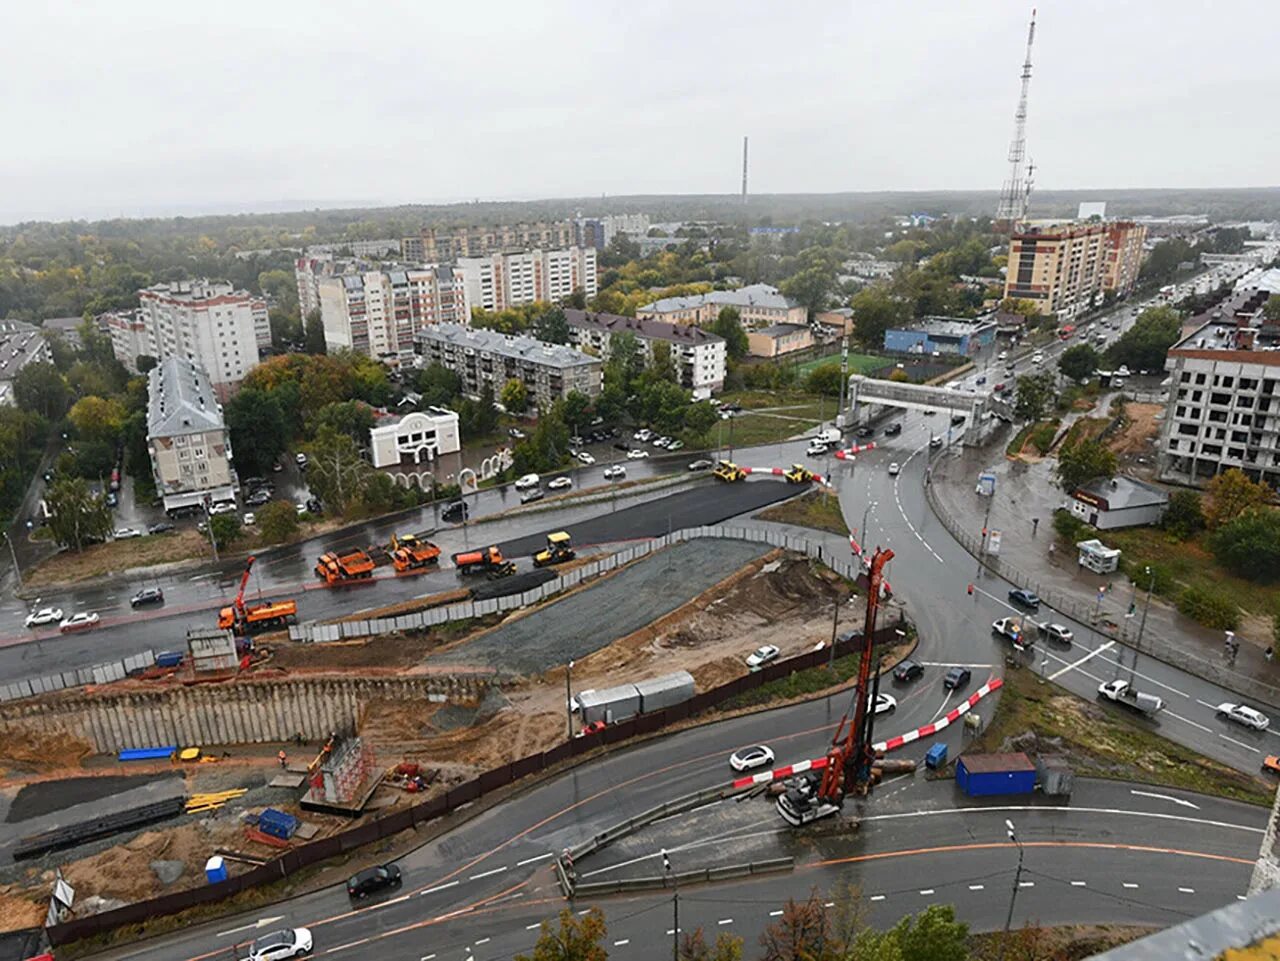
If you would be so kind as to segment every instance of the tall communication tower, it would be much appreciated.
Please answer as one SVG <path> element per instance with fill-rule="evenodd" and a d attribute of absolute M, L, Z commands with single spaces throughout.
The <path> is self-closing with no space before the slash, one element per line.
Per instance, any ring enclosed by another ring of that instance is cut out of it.
<path fill-rule="evenodd" d="M 1025 220 L 1029 204 L 1030 182 L 1030 172 L 1024 177 L 1024 163 L 1026 151 L 1026 127 L 1028 94 L 1032 70 L 1031 55 L 1035 32 L 1035 10 L 1033 9 L 1027 40 L 1026 51 L 1021 77 L 1021 91 L 1015 116 L 1015 132 L 1009 148 L 1008 160 L 1010 167 L 1008 179 L 1004 182 L 995 219 L 998 225 L 1013 229 L 1018 222 Z"/>
<path fill-rule="evenodd" d="M 742 201 L 744 205 L 747 203 L 748 195 L 748 137 L 744 135 L 743 142 L 742 181 Z"/>

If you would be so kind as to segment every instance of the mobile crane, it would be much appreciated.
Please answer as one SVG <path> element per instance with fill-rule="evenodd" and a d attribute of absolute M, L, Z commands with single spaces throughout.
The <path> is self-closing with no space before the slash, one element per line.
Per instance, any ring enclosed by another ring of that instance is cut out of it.
<path fill-rule="evenodd" d="M 848 709 L 842 718 L 826 756 L 826 764 L 819 778 L 818 771 L 805 772 L 777 799 L 776 806 L 781 817 L 793 826 L 799 827 L 841 811 L 846 795 L 866 796 L 872 787 L 873 741 L 874 710 L 869 710 L 878 694 L 879 671 L 873 672 L 875 624 L 883 581 L 882 569 L 894 556 L 892 550 L 877 548 L 871 560 L 868 575 L 866 616 L 857 681 L 853 694 L 851 724 Z"/>
<path fill-rule="evenodd" d="M 244 594 L 256 557 L 249 556 L 237 592 L 231 606 L 222 608 L 219 613 L 217 623 L 219 629 L 229 629 L 240 635 L 266 629 L 284 626 L 296 620 L 297 606 L 295 600 L 269 601 L 247 606 L 244 602 Z"/>

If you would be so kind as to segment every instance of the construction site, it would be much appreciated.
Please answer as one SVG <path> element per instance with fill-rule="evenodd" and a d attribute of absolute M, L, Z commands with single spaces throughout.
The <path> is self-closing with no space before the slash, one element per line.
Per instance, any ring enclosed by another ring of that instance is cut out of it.
<path fill-rule="evenodd" d="M 194 632 L 184 663 L 104 686 L 70 690 L 0 705 L 0 817 L 0 893 L 12 928 L 38 922 L 45 912 L 55 866 L 77 892 L 72 918 L 236 875 L 307 841 L 349 830 L 352 824 L 420 802 L 500 766 L 565 742 L 567 689 L 583 698 L 625 684 L 701 693 L 747 675 L 746 657 L 766 638 L 786 658 L 830 643 L 834 635 L 862 627 L 865 597 L 846 578 L 800 553 L 746 540 L 704 537 L 675 544 L 590 578 L 539 604 L 424 630 L 325 643 L 298 643 L 285 632 L 254 623 L 289 624 L 287 600 L 245 605 L 242 592 L 218 618 L 227 630 Z M 571 532 L 557 531 L 535 555 L 536 574 L 567 571 L 585 562 L 574 554 Z M 398 574 L 439 563 L 439 550 L 425 540 L 398 538 L 386 551 Z M 316 566 L 317 577 L 363 580 L 373 560 L 362 551 L 325 555 Z M 507 560 L 481 548 L 453 561 L 502 578 Z M 570 720 L 576 731 L 585 726 L 585 713 Z"/>

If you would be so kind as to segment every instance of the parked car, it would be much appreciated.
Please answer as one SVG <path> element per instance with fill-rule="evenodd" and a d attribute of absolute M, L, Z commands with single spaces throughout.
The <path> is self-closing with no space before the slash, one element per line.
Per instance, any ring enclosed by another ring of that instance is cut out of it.
<path fill-rule="evenodd" d="M 249 951 L 248 961 L 280 961 L 284 959 L 300 957 L 310 953 L 314 947 L 311 932 L 306 928 L 284 929 L 261 936 L 254 941 Z"/>
<path fill-rule="evenodd" d="M 875 432 L 873 427 L 868 426 L 859 427 L 856 433 L 857 437 L 861 439 L 864 439 L 873 437 Z"/>
<path fill-rule="evenodd" d="M 964 423 L 966 419 L 964 414 L 954 414 L 951 418 L 951 425 L 960 425 Z"/>
<path fill-rule="evenodd" d="M 923 666 L 919 663 L 910 659 L 905 659 L 897 665 L 893 672 L 894 680 L 903 683 L 909 682 L 917 679 L 923 676 L 924 672 Z"/>
<path fill-rule="evenodd" d="M 580 462 L 586 465 L 591 465 L 595 464 L 595 457 L 586 451 L 580 451 L 576 456 Z"/>
<path fill-rule="evenodd" d="M 365 869 L 352 876 L 347 882 L 347 891 L 350 898 L 354 900 L 364 899 L 379 891 L 390 888 L 398 888 L 402 882 L 401 870 L 396 864 L 390 863 Z"/>
<path fill-rule="evenodd" d="M 651 442 L 653 447 L 661 448 L 665 448 L 672 442 L 672 438 L 664 435 L 655 439 Z"/>
<path fill-rule="evenodd" d="M 300 469 L 305 469 L 308 464 L 308 458 L 306 454 L 300 452 L 295 455 L 295 462 Z"/>
<path fill-rule="evenodd" d="M 688 470 L 693 471 L 702 471 L 707 470 L 714 466 L 713 461 L 705 458 L 701 458 L 689 463 Z"/>
<path fill-rule="evenodd" d="M 1064 645 L 1071 645 L 1073 641 L 1074 636 L 1072 631 L 1064 625 L 1053 623 L 1042 625 L 1039 632 L 1048 639 Z"/>
<path fill-rule="evenodd" d="M 975 385 L 980 386 L 984 385 L 988 378 L 984 375 L 979 375 L 975 380 Z"/>
<path fill-rule="evenodd" d="M 116 529 L 113 533 L 113 537 L 117 540 L 130 539 L 142 536 L 142 532 L 133 527 L 124 527 Z"/>
<path fill-rule="evenodd" d="M 943 680 L 943 687 L 949 690 L 953 690 L 968 685 L 971 680 L 971 672 L 969 668 L 958 666 L 949 668 Z"/>
<path fill-rule="evenodd" d="M 513 427 L 508 430 L 508 435 L 512 438 L 518 440 L 526 439 L 526 434 L 518 428 Z"/>
<path fill-rule="evenodd" d="M 109 492 L 105 499 L 108 506 L 112 508 L 118 506 L 118 495 L 114 492 Z"/>
<path fill-rule="evenodd" d="M 62 609 L 58 608 L 43 608 L 28 615 L 25 621 L 25 626 L 29 628 L 46 625 L 61 621 L 64 615 Z"/>
<path fill-rule="evenodd" d="M 551 480 L 547 485 L 548 489 L 555 490 L 565 489 L 572 486 L 572 481 L 570 477 L 562 475 Z"/>
<path fill-rule="evenodd" d="M 60 625 L 60 631 L 67 632 L 90 629 L 98 625 L 101 616 L 96 612 L 80 612 L 62 621 Z"/>
<path fill-rule="evenodd" d="M 522 476 L 513 483 L 516 490 L 525 490 L 537 487 L 540 483 L 540 476 L 535 473 L 531 473 Z"/>
<path fill-rule="evenodd" d="M 998 394 L 1003 393 L 1006 389 L 1007 385 L 1003 382 L 997 382 L 993 387 L 993 392 Z"/>
<path fill-rule="evenodd" d="M 256 522 L 256 514 L 253 512 L 246 512 L 242 518 L 242 524 L 245 526 L 253 526 Z"/>
<path fill-rule="evenodd" d="M 263 506 L 271 501 L 273 494 L 271 490 L 264 488 L 253 491 L 245 500 L 246 506 Z"/>
<path fill-rule="evenodd" d="M 896 436 L 902 433 L 903 427 L 902 423 L 900 421 L 896 421 L 886 426 L 884 430 L 884 436 Z"/>
<path fill-rule="evenodd" d="M 650 430 L 646 428 L 638 431 L 633 434 L 633 440 L 641 442 L 647 442 L 656 435 Z"/>
<path fill-rule="evenodd" d="M 603 475 L 605 479 L 610 480 L 626 477 L 626 467 L 620 464 L 608 466 L 604 471 Z"/>
<path fill-rule="evenodd" d="M 943 441 L 941 437 L 936 435 L 930 437 L 929 445 L 930 449 L 937 449 L 943 447 Z"/>
<path fill-rule="evenodd" d="M 761 667 L 771 662 L 780 656 L 780 650 L 776 645 L 763 645 L 745 659 L 748 667 L 753 669 Z"/>
<path fill-rule="evenodd" d="M 544 492 L 539 488 L 528 489 L 522 492 L 520 500 L 521 504 L 525 504 L 541 500 L 544 496 Z"/>
<path fill-rule="evenodd" d="M 296 513 L 300 516 L 308 512 L 307 503 L 300 501 L 295 504 Z M 197 527 L 203 532 L 206 528 L 203 522 Z"/>
<path fill-rule="evenodd" d="M 666 446 L 667 450 L 672 452 L 680 450 L 685 446 L 682 440 L 677 438 L 673 440 Z"/>
<path fill-rule="evenodd" d="M 219 502 L 211 505 L 208 510 L 209 515 L 218 515 L 236 512 L 236 505 L 232 502 Z"/>
<path fill-rule="evenodd" d="M 131 607 L 136 607 L 149 604 L 156 604 L 163 603 L 164 599 L 163 589 L 156 587 L 149 587 L 138 590 L 131 598 L 130 601 Z"/>
<path fill-rule="evenodd" d="M 775 756 L 773 751 L 766 745 L 753 745 L 734 752 L 729 759 L 730 766 L 734 771 L 741 772 L 770 765 L 774 762 Z"/>
<path fill-rule="evenodd" d="M 447 521 L 458 521 L 465 520 L 468 514 L 468 507 L 464 501 L 460 500 L 456 500 L 445 505 L 441 510 L 441 518 Z"/>
<path fill-rule="evenodd" d="M 649 452 L 645 450 L 636 448 L 628 452 L 627 457 L 633 460 L 644 459 L 649 457 Z"/>
<path fill-rule="evenodd" d="M 1029 590 L 1020 588 L 1013 588 L 1008 593 L 1008 597 L 1010 601 L 1025 608 L 1032 610 L 1038 610 L 1041 602 L 1037 595 L 1033 592 Z"/>
<path fill-rule="evenodd" d="M 150 536 L 172 531 L 176 528 L 172 523 L 164 522 L 159 522 L 148 527 L 147 532 Z"/>
<path fill-rule="evenodd" d="M 888 467 L 888 474 L 891 476 L 897 476 L 900 472 L 900 465 L 896 462 L 891 462 Z"/>
<path fill-rule="evenodd" d="M 1217 715 L 1247 727 L 1260 731 L 1266 730 L 1269 726 L 1269 718 L 1256 709 L 1244 704 L 1222 703 L 1217 706 L 1216 711 Z"/>

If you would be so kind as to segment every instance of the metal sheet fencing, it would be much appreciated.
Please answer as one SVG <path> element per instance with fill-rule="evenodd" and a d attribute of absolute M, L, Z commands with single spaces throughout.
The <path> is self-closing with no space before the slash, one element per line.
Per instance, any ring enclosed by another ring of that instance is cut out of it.
<path fill-rule="evenodd" d="M 155 651 L 150 650 L 124 659 L 84 668 L 0 685 L 0 703 L 91 684 L 104 684 L 124 679 L 132 673 L 155 665 Z"/>

